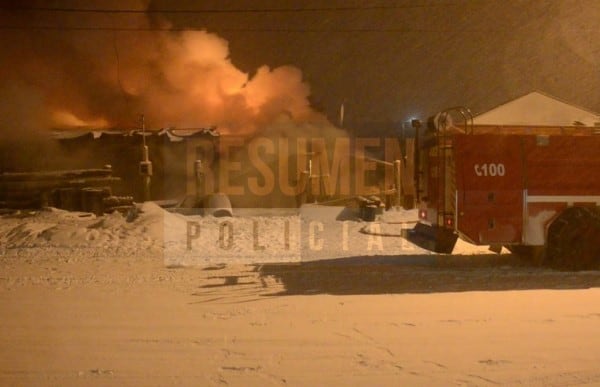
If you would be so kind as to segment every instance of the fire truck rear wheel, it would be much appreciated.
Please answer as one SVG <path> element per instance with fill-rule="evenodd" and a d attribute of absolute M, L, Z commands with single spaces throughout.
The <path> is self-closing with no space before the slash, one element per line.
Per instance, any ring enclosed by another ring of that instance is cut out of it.
<path fill-rule="evenodd" d="M 558 218 L 553 221 L 548 230 L 547 249 L 547 258 L 550 265 L 556 268 L 566 270 L 579 270 L 594 269 L 600 267 L 600 212 L 597 208 L 581 207 L 570 207 L 563 212 Z"/>

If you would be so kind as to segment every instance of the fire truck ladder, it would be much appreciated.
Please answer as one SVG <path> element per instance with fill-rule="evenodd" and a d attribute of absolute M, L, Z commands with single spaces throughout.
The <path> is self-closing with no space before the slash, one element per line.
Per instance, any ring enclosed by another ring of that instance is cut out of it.
<path fill-rule="evenodd" d="M 473 117 L 471 111 L 467 108 L 459 106 L 447 109 L 439 113 L 436 117 L 435 122 L 437 131 L 436 136 L 437 140 L 435 150 L 438 172 L 437 180 L 438 178 L 436 201 L 437 217 L 436 221 L 438 227 L 453 228 L 456 226 L 456 178 L 452 138 L 454 133 L 462 131 L 466 134 L 472 134 L 473 130 Z M 462 129 L 453 125 L 452 118 L 453 113 L 458 114 L 462 117 L 463 125 Z"/>

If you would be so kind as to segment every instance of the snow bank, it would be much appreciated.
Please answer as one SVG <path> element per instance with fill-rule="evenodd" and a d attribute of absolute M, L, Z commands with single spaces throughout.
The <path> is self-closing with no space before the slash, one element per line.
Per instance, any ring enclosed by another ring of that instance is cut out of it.
<path fill-rule="evenodd" d="M 41 211 L 21 212 L 11 215 L 6 215 L 0 218 L 0 244 L 8 249 L 44 247 L 59 248 L 91 248 L 100 250 L 109 248 L 132 249 L 158 247 L 161 238 L 162 222 L 163 216 L 156 209 L 146 206 L 142 206 L 142 212 L 139 217 L 132 222 L 128 222 L 126 216 L 116 212 L 99 217 L 89 213 L 71 212 L 50 208 Z"/>
<path fill-rule="evenodd" d="M 360 256 L 428 255 L 432 253 L 414 245 L 404 238 L 407 229 L 412 228 L 418 219 L 416 210 L 390 210 L 378 216 L 375 222 L 364 222 L 348 214 L 344 207 L 305 206 L 294 216 L 288 211 L 273 211 L 267 215 L 254 216 L 250 215 L 229 217 L 197 216 L 186 216 L 166 211 L 153 202 L 138 205 L 136 212 L 123 215 L 117 212 L 98 217 L 88 213 L 70 212 L 51 208 L 40 211 L 4 215 L 0 219 L 0 245 L 4 249 L 49 248 L 87 248 L 99 253 L 106 251 L 130 252 L 136 254 L 146 251 L 162 254 L 166 265 L 201 265 L 219 263 L 253 263 L 290 262 Z M 486 247 L 474 246 L 459 240 L 455 249 L 455 254 L 472 254 L 489 253 Z"/>

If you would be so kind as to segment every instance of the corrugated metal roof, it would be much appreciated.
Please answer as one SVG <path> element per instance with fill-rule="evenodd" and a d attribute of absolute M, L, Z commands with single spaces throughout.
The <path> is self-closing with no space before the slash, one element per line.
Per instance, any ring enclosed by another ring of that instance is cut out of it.
<path fill-rule="evenodd" d="M 83 136 L 92 135 L 93 139 L 98 139 L 104 136 L 132 136 L 137 135 L 141 136 L 143 133 L 140 129 L 130 130 L 120 130 L 116 129 L 98 130 L 62 129 L 52 131 L 52 137 L 57 140 L 67 140 L 79 138 Z M 215 128 L 164 128 L 157 130 L 146 130 L 144 134 L 147 136 L 167 136 L 170 141 L 175 142 L 183 141 L 186 137 L 201 136 L 209 136 L 216 137 L 220 135 Z"/>

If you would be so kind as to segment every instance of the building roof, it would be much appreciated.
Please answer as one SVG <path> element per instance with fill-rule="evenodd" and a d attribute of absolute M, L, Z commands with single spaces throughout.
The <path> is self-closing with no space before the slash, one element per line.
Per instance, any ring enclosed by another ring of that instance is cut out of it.
<path fill-rule="evenodd" d="M 95 130 L 64 129 L 66 130 L 55 130 L 51 133 L 53 138 L 59 140 L 66 140 L 73 139 L 92 134 L 93 139 L 98 139 L 104 136 L 124 136 L 143 135 L 142 130 L 121 130 L 115 129 Z M 215 137 L 220 135 L 215 128 L 191 128 L 187 129 L 166 128 L 158 130 L 146 130 L 144 136 L 164 136 L 166 135 L 171 142 L 178 142 L 188 137 L 201 136 L 209 135 Z"/>
<path fill-rule="evenodd" d="M 477 115 L 474 119 L 474 125 L 522 125 L 531 126 L 535 125 L 540 126 L 600 126 L 600 114 L 575 106 L 538 91 L 535 91 L 498 106 L 484 113 Z"/>

